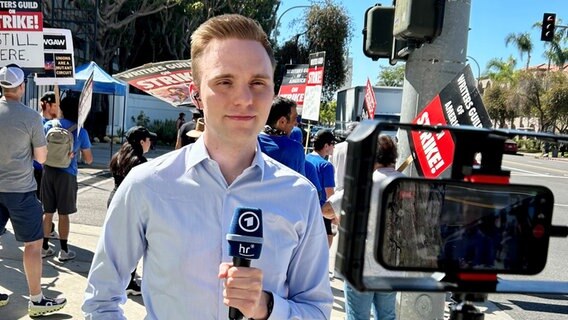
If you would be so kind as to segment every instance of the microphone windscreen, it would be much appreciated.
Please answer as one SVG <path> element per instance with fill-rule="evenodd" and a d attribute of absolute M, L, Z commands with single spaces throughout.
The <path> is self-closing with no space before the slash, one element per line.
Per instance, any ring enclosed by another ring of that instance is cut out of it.
<path fill-rule="evenodd" d="M 229 255 L 235 257 L 246 259 L 258 259 L 261 253 L 263 238 L 262 209 L 256 208 L 251 208 L 239 207 L 235 209 L 232 219 L 229 231 L 226 237 L 229 247 Z"/>

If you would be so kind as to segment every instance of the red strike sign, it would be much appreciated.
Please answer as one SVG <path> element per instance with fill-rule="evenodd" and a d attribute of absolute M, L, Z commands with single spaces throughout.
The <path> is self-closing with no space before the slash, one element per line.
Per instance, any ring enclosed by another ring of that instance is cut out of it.
<path fill-rule="evenodd" d="M 42 17 L 41 13 L 35 12 L 23 12 L 16 14 L 10 14 L 0 13 L 0 30 L 5 31 L 43 31 L 43 24 Z"/>
<path fill-rule="evenodd" d="M 377 103 L 376 104 L 376 99 L 374 91 L 370 81 L 369 78 L 367 80 L 365 94 L 365 104 L 367 108 L 368 114 L 368 118 L 370 119 L 374 119 L 375 112 Z"/>
<path fill-rule="evenodd" d="M 451 164 L 455 147 L 453 140 L 450 133 L 445 131 L 438 133 L 423 131 L 413 131 L 411 133 L 417 158 L 423 171 L 423 175 L 428 178 L 436 178 L 446 170 Z M 436 96 L 432 102 L 413 120 L 413 123 L 424 125 L 447 125 L 441 106 L 440 96 Z"/>

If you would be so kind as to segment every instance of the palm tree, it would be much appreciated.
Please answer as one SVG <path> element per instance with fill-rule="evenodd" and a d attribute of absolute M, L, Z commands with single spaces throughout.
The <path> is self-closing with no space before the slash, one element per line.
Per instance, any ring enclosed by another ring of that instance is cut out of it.
<path fill-rule="evenodd" d="M 511 55 L 506 62 L 499 58 L 494 58 L 490 60 L 487 64 L 487 74 L 490 79 L 498 83 L 503 84 L 508 86 L 512 85 L 515 79 L 515 71 L 516 61 Z"/>
<path fill-rule="evenodd" d="M 524 53 L 527 53 L 527 58 L 526 69 L 528 69 L 530 64 L 531 57 L 531 53 L 533 49 L 533 45 L 528 32 L 524 33 L 520 33 L 516 34 L 512 33 L 505 38 L 505 43 L 507 47 L 511 42 L 516 46 L 520 54 L 521 60 L 523 60 Z"/>

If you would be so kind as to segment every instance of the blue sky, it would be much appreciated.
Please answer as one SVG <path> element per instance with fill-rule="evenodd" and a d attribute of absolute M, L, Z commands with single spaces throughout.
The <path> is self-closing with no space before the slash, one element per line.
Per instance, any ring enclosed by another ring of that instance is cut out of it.
<path fill-rule="evenodd" d="M 487 62 L 493 58 L 500 58 L 507 59 L 511 54 L 517 61 L 517 67 L 520 68 L 526 64 L 526 54 L 521 62 L 518 51 L 513 45 L 505 46 L 505 38 L 510 33 L 530 32 L 534 47 L 531 59 L 531 66 L 547 62 L 543 56 L 544 44 L 540 39 L 540 30 L 531 27 L 534 23 L 542 20 L 543 12 L 557 13 L 557 19 L 563 19 L 563 25 L 568 24 L 568 0 L 471 0 L 470 31 L 468 39 L 468 55 L 478 61 L 482 75 L 486 70 Z M 382 59 L 378 61 L 373 61 L 362 53 L 362 34 L 364 15 L 366 9 L 374 5 L 378 0 L 334 0 L 344 6 L 352 19 L 354 28 L 350 48 L 350 54 L 353 59 L 354 68 L 352 86 L 365 84 L 367 77 L 375 84 L 381 65 L 388 66 L 388 61 Z M 304 8 L 297 8 L 289 11 L 281 17 L 279 30 L 280 36 L 277 40 L 281 43 L 296 34 L 303 31 L 300 26 L 289 26 L 292 20 L 302 17 Z M 282 0 L 278 15 L 293 6 L 310 4 L 309 0 Z M 477 76 L 477 66 L 472 62 L 472 73 Z M 390 6 L 392 1 L 377 2 L 385 6 Z"/>

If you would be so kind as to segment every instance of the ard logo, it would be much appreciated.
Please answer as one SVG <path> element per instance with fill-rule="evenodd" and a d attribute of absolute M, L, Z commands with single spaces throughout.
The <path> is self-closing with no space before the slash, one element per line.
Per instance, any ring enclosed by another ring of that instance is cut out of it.
<path fill-rule="evenodd" d="M 257 231 L 260 225 L 260 220 L 256 213 L 255 213 L 251 211 L 247 211 L 240 215 L 238 223 L 239 223 L 239 227 L 244 231 L 250 233 Z"/>

